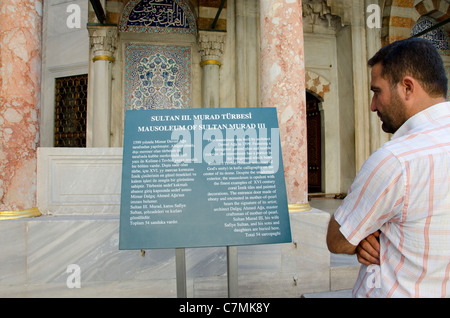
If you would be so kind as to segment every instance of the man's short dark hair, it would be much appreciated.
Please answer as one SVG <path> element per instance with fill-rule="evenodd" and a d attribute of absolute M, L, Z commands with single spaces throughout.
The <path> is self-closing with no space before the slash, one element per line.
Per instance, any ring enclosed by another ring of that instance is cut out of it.
<path fill-rule="evenodd" d="M 432 97 L 446 97 L 447 93 L 448 81 L 442 59 L 437 50 L 431 42 L 425 39 L 415 37 L 394 42 L 382 48 L 368 61 L 368 65 L 372 67 L 380 62 L 382 66 L 382 77 L 390 81 L 391 87 L 400 82 L 404 76 L 411 76 L 417 80 L 428 94 Z"/>

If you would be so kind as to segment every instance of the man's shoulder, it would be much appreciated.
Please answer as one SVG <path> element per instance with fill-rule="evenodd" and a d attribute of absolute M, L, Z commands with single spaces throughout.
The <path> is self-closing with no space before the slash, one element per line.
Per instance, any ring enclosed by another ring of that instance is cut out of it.
<path fill-rule="evenodd" d="M 379 149 L 382 154 L 391 154 L 400 160 L 400 161 L 411 160 L 432 154 L 442 153 L 443 152 L 447 153 L 450 149 L 450 121 L 445 125 L 436 121 L 436 126 L 419 127 L 407 134 L 391 140 L 387 142 Z"/>
<path fill-rule="evenodd" d="M 370 175 L 371 174 L 378 170 L 389 171 L 395 171 L 402 168 L 402 164 L 398 158 L 398 152 L 396 149 L 395 145 L 390 145 L 386 143 L 385 145 L 373 152 L 365 162 L 360 171 Z"/>

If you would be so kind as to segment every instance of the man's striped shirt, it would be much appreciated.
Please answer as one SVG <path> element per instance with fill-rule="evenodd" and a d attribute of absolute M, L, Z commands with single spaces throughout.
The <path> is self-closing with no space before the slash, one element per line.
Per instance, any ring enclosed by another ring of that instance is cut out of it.
<path fill-rule="evenodd" d="M 450 109 L 450 101 L 432 106 L 410 118 L 394 135 L 391 140 L 373 154 L 364 164 L 349 191 L 348 195 L 335 214 L 335 219 L 341 226 L 340 230 L 350 243 L 356 245 L 370 234 L 380 229 L 380 265 L 362 266 L 353 291 L 354 297 L 450 297 Z"/>

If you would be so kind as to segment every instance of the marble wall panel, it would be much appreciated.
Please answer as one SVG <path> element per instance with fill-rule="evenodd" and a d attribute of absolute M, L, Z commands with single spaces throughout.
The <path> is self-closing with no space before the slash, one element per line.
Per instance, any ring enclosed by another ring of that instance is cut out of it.
<path fill-rule="evenodd" d="M 0 262 L 2 269 L 0 276 L 0 297 L 176 297 L 176 284 L 175 251 L 166 249 L 141 251 L 137 250 L 118 250 L 119 232 L 119 216 L 68 216 L 46 216 L 0 223 Z M 316 210 L 309 212 L 293 215 L 293 228 L 296 245 L 292 243 L 256 246 L 243 246 L 238 248 L 238 271 L 239 297 L 300 297 L 301 294 L 329 290 L 330 283 L 329 254 L 326 249 L 324 239 L 330 214 Z M 194 248 L 186 249 L 186 264 L 188 297 L 227 297 L 226 247 L 215 248 Z M 71 272 L 67 271 L 69 264 L 76 264 L 80 269 L 80 288 L 68 288 L 67 281 Z"/>
<path fill-rule="evenodd" d="M 26 240 L 27 224 L 23 222 L 11 221 L 0 222 L 0 285 L 22 285 L 26 283 L 27 275 L 27 265 Z"/>
<path fill-rule="evenodd" d="M 120 210 L 121 176 L 122 164 L 122 148 L 39 148 L 38 153 L 38 207 L 41 213 L 58 215 L 65 214 L 118 214 Z"/>

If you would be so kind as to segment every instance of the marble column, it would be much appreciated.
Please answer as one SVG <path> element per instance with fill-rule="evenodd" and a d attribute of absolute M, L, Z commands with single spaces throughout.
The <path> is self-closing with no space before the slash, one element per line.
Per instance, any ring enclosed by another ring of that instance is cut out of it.
<path fill-rule="evenodd" d="M 199 31 L 198 42 L 201 55 L 201 64 L 203 72 L 202 75 L 202 108 L 216 108 L 220 107 L 220 79 L 219 72 L 225 44 L 226 33 L 211 31 Z"/>
<path fill-rule="evenodd" d="M 364 13 L 366 9 L 364 1 L 356 0 L 352 0 L 352 21 L 351 25 L 352 45 L 351 51 L 352 55 L 354 91 L 355 131 L 355 160 L 356 168 L 355 173 L 358 173 L 361 167 L 370 154 L 370 92 L 369 73 L 367 65 L 368 56 L 367 51 L 366 23 Z"/>
<path fill-rule="evenodd" d="M 236 38 L 235 43 L 236 65 L 235 71 L 236 85 L 236 107 L 256 107 L 260 106 L 259 96 L 260 92 L 259 72 L 260 68 L 259 49 L 260 45 L 259 28 L 260 21 L 259 16 L 259 0 L 242 0 L 236 1 L 235 10 L 235 34 Z"/>
<path fill-rule="evenodd" d="M 297 212 L 310 210 L 311 208 L 308 202 L 307 149 L 305 78 L 304 51 L 302 15 L 302 5 L 301 0 L 260 0 L 261 42 L 261 107 L 277 107 L 280 130 L 280 135 L 289 207 L 290 212 Z"/>
<path fill-rule="evenodd" d="M 89 77 L 92 82 L 89 88 L 92 95 L 92 104 L 90 108 L 90 113 L 87 124 L 87 143 L 88 147 L 110 147 L 111 125 L 111 65 L 115 60 L 114 56 L 117 46 L 117 26 L 112 26 L 88 25 L 88 29 L 90 38 L 91 53 L 93 65 Z"/>
<path fill-rule="evenodd" d="M 1 0 L 0 5 L 0 219 L 41 215 L 37 209 L 36 194 L 37 181 L 36 170 L 37 157 L 36 153 L 39 142 L 39 118 L 40 96 L 42 13 L 42 0 Z"/>

